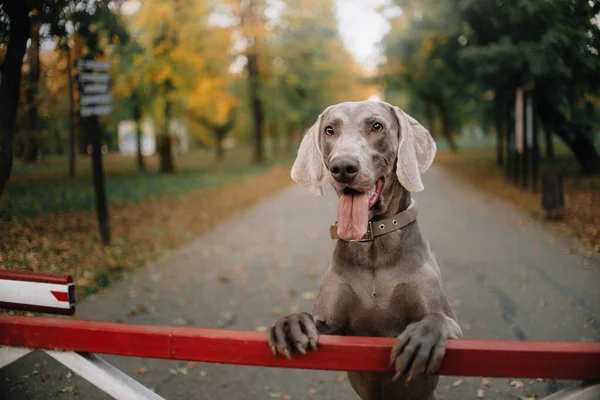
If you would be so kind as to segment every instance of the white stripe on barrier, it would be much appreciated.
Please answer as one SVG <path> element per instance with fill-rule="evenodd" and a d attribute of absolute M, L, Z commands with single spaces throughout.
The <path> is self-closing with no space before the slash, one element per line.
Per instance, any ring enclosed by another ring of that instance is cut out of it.
<path fill-rule="evenodd" d="M 51 351 L 46 350 L 46 353 L 75 372 L 83 378 L 95 386 L 116 399 L 123 400 L 139 400 L 143 399 L 152 400 L 164 400 L 164 398 L 147 388 L 137 381 L 94 354 L 69 352 Z"/>
<path fill-rule="evenodd" d="M 0 369 L 18 360 L 31 352 L 33 350 L 26 348 L 8 347 L 4 346 L 0 346 Z"/>
<path fill-rule="evenodd" d="M 61 284 L 0 279 L 0 302 L 20 304 L 32 306 L 55 308 L 68 310 L 75 305 L 74 290 L 74 283 Z"/>

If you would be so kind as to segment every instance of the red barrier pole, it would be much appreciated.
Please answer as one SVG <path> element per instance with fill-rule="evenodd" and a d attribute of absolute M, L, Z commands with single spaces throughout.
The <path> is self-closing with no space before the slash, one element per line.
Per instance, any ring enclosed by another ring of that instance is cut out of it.
<path fill-rule="evenodd" d="M 76 288 L 70 275 L 60 275 L 19 271 L 0 270 L 0 308 L 44 313 L 74 315 L 76 304 Z"/>
<path fill-rule="evenodd" d="M 394 340 L 389 338 L 321 336 L 319 351 L 296 357 L 291 361 L 281 358 L 275 359 L 269 350 L 265 333 L 239 331 L 138 325 L 48 318 L 0 316 L 0 344 L 12 346 L 154 358 L 259 366 L 310 369 L 383 372 L 388 370 L 389 354 Z M 446 357 L 441 371 L 443 375 L 502 377 L 521 377 L 592 380 L 600 378 L 600 343 L 572 342 L 539 342 L 452 340 L 448 344 Z"/>

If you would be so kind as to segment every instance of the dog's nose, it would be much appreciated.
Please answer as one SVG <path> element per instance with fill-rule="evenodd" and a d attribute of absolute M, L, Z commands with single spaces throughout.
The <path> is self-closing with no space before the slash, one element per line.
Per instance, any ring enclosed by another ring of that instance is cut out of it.
<path fill-rule="evenodd" d="M 342 183 L 348 183 L 354 180 L 358 174 L 359 170 L 359 165 L 358 160 L 353 157 L 347 156 L 339 156 L 334 159 L 331 163 L 329 169 L 334 179 Z"/>

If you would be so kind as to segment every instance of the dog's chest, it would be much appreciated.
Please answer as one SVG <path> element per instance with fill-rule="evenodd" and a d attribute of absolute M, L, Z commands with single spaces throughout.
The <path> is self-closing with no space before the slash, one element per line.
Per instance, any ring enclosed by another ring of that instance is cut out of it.
<path fill-rule="evenodd" d="M 425 304 L 416 284 L 398 282 L 396 275 L 383 271 L 377 271 L 367 270 L 354 277 L 351 282 L 355 298 L 347 319 L 350 334 L 364 336 L 395 336 L 401 333 L 409 323 L 420 320 L 425 312 Z"/>

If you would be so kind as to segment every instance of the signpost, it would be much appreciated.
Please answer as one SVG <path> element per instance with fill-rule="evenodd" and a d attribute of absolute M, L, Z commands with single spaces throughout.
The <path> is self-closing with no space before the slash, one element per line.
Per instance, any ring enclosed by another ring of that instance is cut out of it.
<path fill-rule="evenodd" d="M 104 245 L 110 245 L 110 233 L 108 219 L 108 212 L 106 200 L 105 183 L 102 159 L 101 144 L 101 134 L 98 117 L 112 114 L 112 97 L 110 93 L 110 76 L 108 72 L 110 67 L 109 63 L 99 62 L 92 60 L 80 60 L 77 64 L 80 70 L 78 77 L 79 87 L 80 117 L 84 119 L 87 133 L 92 149 L 92 165 L 93 177 L 96 199 L 96 208 L 101 238 Z"/>

